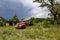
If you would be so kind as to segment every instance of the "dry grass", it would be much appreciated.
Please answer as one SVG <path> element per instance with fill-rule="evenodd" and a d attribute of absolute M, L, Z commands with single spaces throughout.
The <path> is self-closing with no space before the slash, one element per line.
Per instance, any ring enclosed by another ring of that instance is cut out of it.
<path fill-rule="evenodd" d="M 41 25 L 39 24 L 37 24 L 33 26 L 27 26 L 27 28 L 25 29 L 17 29 L 13 26 L 9 27 L 0 27 L 0 40 L 60 40 L 60 27 L 53 27 L 53 26 L 49 28 L 45 28 Z"/>

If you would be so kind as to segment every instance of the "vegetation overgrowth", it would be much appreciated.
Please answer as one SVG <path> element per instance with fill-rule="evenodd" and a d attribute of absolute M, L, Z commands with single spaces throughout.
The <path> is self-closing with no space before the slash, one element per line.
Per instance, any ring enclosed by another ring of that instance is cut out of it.
<path fill-rule="evenodd" d="M 47 11 L 49 11 L 48 15 L 51 17 L 48 17 L 48 18 L 34 18 L 34 17 L 32 17 L 30 19 L 26 20 L 23 18 L 20 21 L 19 18 L 16 15 L 14 16 L 8 20 L 2 17 L 0 17 L 0 40 L 60 40 L 60 3 L 58 3 L 58 1 L 55 0 L 46 0 L 46 1 L 45 0 L 35 0 L 34 2 L 37 2 L 40 3 L 40 6 L 42 8 L 46 7 L 48 10 Z M 19 27 L 23 27 L 23 26 L 26 25 L 26 22 L 25 23 L 23 23 L 24 25 L 22 25 L 22 23 L 21 23 L 22 21 L 28 21 L 30 25 L 28 26 L 29 25 L 25 26 L 26 28 L 25 29 L 16 29 L 16 24 L 19 23 L 19 25 L 17 26 L 17 28 Z M 31 26 L 31 24 L 34 24 Z M 20 23 L 21 23 L 21 24 Z M 21 25 L 22 25 L 22 26 Z"/>
<path fill-rule="evenodd" d="M 26 29 L 16 29 L 15 26 L 8 26 L 0 27 L 0 40 L 60 40 L 60 25 L 56 27 L 55 26 L 50 24 L 49 26 L 48 24 L 49 27 L 46 26 L 46 28 L 43 23 L 35 23 L 35 25 L 31 26 L 27 26 Z"/>

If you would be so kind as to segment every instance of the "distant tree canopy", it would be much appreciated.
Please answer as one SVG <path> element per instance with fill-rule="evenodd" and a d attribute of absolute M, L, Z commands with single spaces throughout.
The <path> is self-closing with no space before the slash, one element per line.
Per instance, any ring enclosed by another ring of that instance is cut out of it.
<path fill-rule="evenodd" d="M 19 20 L 17 16 L 15 15 L 13 18 L 9 19 L 9 23 L 10 22 L 16 23 L 20 21 Z"/>
<path fill-rule="evenodd" d="M 37 18 L 31 17 L 29 20 L 29 21 L 35 23 L 42 22 L 46 19 L 44 18 Z"/>
<path fill-rule="evenodd" d="M 58 21 L 57 19 L 59 25 L 60 23 L 60 14 L 58 14 Z"/>
<path fill-rule="evenodd" d="M 36 18 L 32 17 L 28 20 L 31 22 L 36 23 Z"/>
<path fill-rule="evenodd" d="M 5 22 L 7 21 L 5 18 L 1 17 L 0 16 L 0 21 Z"/>
<path fill-rule="evenodd" d="M 25 21 L 25 18 L 22 18 L 21 21 Z"/>
<path fill-rule="evenodd" d="M 0 17 L 0 26 L 5 26 L 7 24 L 5 22 L 8 20 L 4 19 L 6 18 Z"/>
<path fill-rule="evenodd" d="M 7 24 L 5 22 L 1 21 L 0 22 L 0 26 L 5 26 Z"/>
<path fill-rule="evenodd" d="M 60 14 L 60 3 L 59 3 L 55 0 L 37 0 L 33 1 L 36 2 L 41 3 L 40 7 L 47 7 L 50 12 L 50 14 L 52 14 L 54 21 L 54 25 L 57 25 L 57 18 L 58 16 L 56 15 Z"/>

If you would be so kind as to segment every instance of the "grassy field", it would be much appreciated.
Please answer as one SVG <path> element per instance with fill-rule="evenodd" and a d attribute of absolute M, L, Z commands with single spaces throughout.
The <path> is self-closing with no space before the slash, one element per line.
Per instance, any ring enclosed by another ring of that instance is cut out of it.
<path fill-rule="evenodd" d="M 40 25 L 39 23 L 37 24 L 36 24 L 32 26 L 27 26 L 26 29 L 17 29 L 13 26 L 5 27 L 0 27 L 0 40 L 60 40 L 60 27 L 59 26 L 57 27 L 52 26 L 47 28 L 48 27 L 44 28 L 46 27 L 43 27 L 43 25 Z"/>

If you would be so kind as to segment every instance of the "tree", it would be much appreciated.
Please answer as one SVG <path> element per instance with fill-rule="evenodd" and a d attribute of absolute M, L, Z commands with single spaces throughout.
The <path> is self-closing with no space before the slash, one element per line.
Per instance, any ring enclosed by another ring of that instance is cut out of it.
<path fill-rule="evenodd" d="M 22 18 L 21 21 L 25 21 L 25 18 Z"/>
<path fill-rule="evenodd" d="M 36 23 L 36 18 L 32 17 L 28 20 L 31 22 Z"/>
<path fill-rule="evenodd" d="M 4 19 L 6 18 L 0 17 L 0 26 L 5 26 L 6 25 L 6 21 L 8 20 Z"/>
<path fill-rule="evenodd" d="M 5 22 L 7 21 L 5 18 L 1 17 L 0 16 L 0 21 Z"/>
<path fill-rule="evenodd" d="M 60 12 L 58 15 L 58 24 L 60 24 Z"/>
<path fill-rule="evenodd" d="M 19 20 L 17 16 L 16 15 L 12 18 L 8 20 L 10 21 L 8 22 L 15 23 L 19 22 Z"/>
<path fill-rule="evenodd" d="M 47 7 L 50 12 L 50 14 L 52 14 L 54 21 L 54 25 L 57 25 L 57 16 L 60 10 L 60 4 L 55 0 L 36 0 L 33 2 L 36 2 L 41 3 L 40 7 Z"/>
<path fill-rule="evenodd" d="M 1 21 L 0 22 L 0 26 L 5 26 L 7 24 L 5 22 Z"/>

